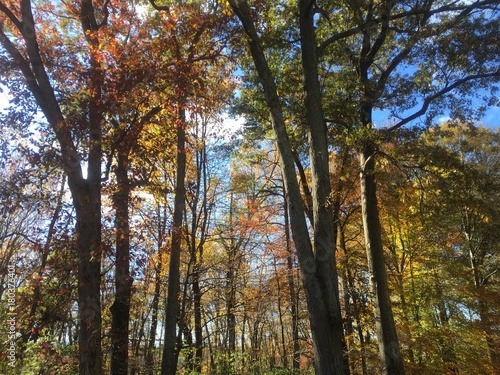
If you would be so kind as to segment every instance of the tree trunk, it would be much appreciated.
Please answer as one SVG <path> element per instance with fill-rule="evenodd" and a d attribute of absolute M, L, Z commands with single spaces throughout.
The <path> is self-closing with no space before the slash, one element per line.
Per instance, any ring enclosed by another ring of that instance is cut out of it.
<path fill-rule="evenodd" d="M 162 361 L 161 375 L 175 375 L 177 367 L 177 362 L 178 354 L 176 329 L 180 308 L 180 257 L 182 241 L 182 234 L 183 228 L 182 224 L 185 205 L 185 194 L 186 154 L 185 146 L 186 140 L 186 133 L 185 128 L 186 124 L 185 113 L 185 109 L 181 108 L 179 112 L 177 128 L 177 159 L 176 182 L 173 219 L 172 228 L 172 239 L 170 253 L 169 276 L 165 324 L 165 338 Z"/>
<path fill-rule="evenodd" d="M 161 290 L 161 282 L 163 245 L 162 244 L 163 232 L 160 228 L 159 239 L 158 252 L 159 254 L 158 263 L 155 268 L 155 285 L 152 304 L 151 323 L 145 357 L 144 371 L 145 375 L 154 375 L 154 355 L 158 318 L 159 302 Z"/>
<path fill-rule="evenodd" d="M 377 203 L 375 173 L 375 153 L 373 145 L 366 145 L 360 154 L 361 202 L 365 241 L 370 279 L 371 294 L 375 318 L 382 370 L 383 375 L 401 375 L 405 373 L 396 330 L 388 288 L 381 232 L 381 225 Z"/>
<path fill-rule="evenodd" d="M 332 298 L 338 290 L 334 266 L 332 258 L 333 252 L 332 233 L 333 229 L 328 221 L 324 222 L 318 218 L 318 227 L 315 226 L 316 256 L 313 251 L 309 235 L 293 160 L 293 156 L 284 120 L 283 113 L 272 73 L 267 62 L 259 37 L 252 19 L 250 9 L 246 1 L 242 0 L 229 0 L 230 5 L 241 21 L 248 37 L 249 48 L 259 77 L 271 116 L 273 129 L 275 133 L 280 165 L 283 176 L 293 238 L 296 246 L 306 297 L 314 349 L 314 361 L 317 375 L 324 375 L 343 374 L 342 345 L 341 335 L 342 329 L 338 299 Z M 326 202 L 320 200 L 322 188 L 316 184 L 317 213 L 327 211 Z M 315 155 L 327 160 L 327 155 Z M 332 283 L 332 272 L 336 281 Z M 315 173 L 320 173 L 321 169 L 317 169 Z"/>
<path fill-rule="evenodd" d="M 202 319 L 201 296 L 201 291 L 199 283 L 199 271 L 197 268 L 193 274 L 193 282 L 192 286 L 193 290 L 194 308 L 194 320 L 195 328 L 194 326 L 195 336 L 195 371 L 201 373 L 202 362 L 203 358 L 203 344 Z M 194 267 L 198 268 L 197 266 Z"/>
<path fill-rule="evenodd" d="M 129 163 L 128 150 L 119 152 L 118 157 L 118 164 L 115 171 L 117 186 L 113 199 L 115 210 L 116 250 L 115 275 L 115 300 L 111 307 L 112 318 L 111 337 L 111 375 L 127 375 L 128 369 L 128 351 L 129 333 L 130 305 L 132 281 L 130 273 L 130 238 L 129 215 L 130 182 L 128 177 Z"/>
<path fill-rule="evenodd" d="M 341 315 L 337 271 L 335 258 L 336 244 L 336 227 L 334 219 L 329 163 L 329 155 L 326 135 L 327 131 L 321 104 L 321 92 L 319 80 L 314 21 L 314 0 L 300 0 L 300 27 L 305 103 L 306 119 L 309 131 L 308 135 L 309 141 L 312 178 L 312 186 L 314 229 L 314 243 L 315 257 L 322 298 L 325 302 L 328 319 L 323 325 L 323 329 L 327 331 L 331 353 L 323 353 L 321 349 L 314 349 L 318 356 L 326 355 L 327 361 L 332 363 L 329 371 L 340 374 L 344 373 L 343 340 L 343 324 Z"/>
<path fill-rule="evenodd" d="M 78 256 L 78 289 L 79 343 L 79 363 L 80 375 L 98 375 L 102 373 L 101 328 L 102 323 L 100 298 L 101 232 L 101 136 L 102 114 L 100 110 L 101 74 L 98 60 L 94 54 L 99 44 L 96 31 L 100 27 L 96 21 L 91 0 L 83 0 L 81 4 L 80 21 L 90 47 L 89 57 L 90 67 L 88 72 L 89 78 L 87 90 L 90 94 L 87 134 L 88 138 L 88 168 L 87 179 L 83 178 L 81 159 L 72 137 L 71 124 L 66 122 L 42 60 L 36 36 L 36 30 L 30 0 L 21 0 L 20 5 L 22 24 L 21 36 L 24 40 L 25 51 L 21 51 L 10 40 L 0 27 L 0 41 L 16 66 L 24 76 L 27 85 L 53 131 L 59 144 L 63 163 L 63 168 L 68 177 L 68 184 L 71 192 L 76 214 L 76 244 Z"/>
<path fill-rule="evenodd" d="M 225 344 L 228 360 L 228 364 L 233 364 L 234 356 L 236 349 L 236 317 L 235 313 L 236 305 L 236 285 L 237 269 L 239 261 L 238 253 L 239 247 L 237 241 L 236 242 L 234 236 L 231 232 L 229 245 L 227 249 L 228 254 L 228 268 L 226 274 L 226 294 L 225 298 L 226 302 L 226 328 L 227 326 Z M 229 229 L 232 233 L 233 229 L 233 206 L 234 202 L 233 197 L 233 193 L 232 191 L 230 196 Z"/>
<path fill-rule="evenodd" d="M 284 203 L 285 236 L 287 252 L 288 285 L 289 287 L 292 322 L 292 339 L 293 343 L 292 370 L 298 372 L 300 368 L 300 349 L 298 325 L 299 318 L 298 315 L 298 302 L 293 271 L 294 271 L 291 247 L 288 211 L 286 200 Z"/>
<path fill-rule="evenodd" d="M 282 298 L 281 286 L 278 271 L 277 263 L 277 258 L 273 256 L 274 260 L 273 264 L 275 273 L 276 280 L 277 294 L 277 303 L 279 322 L 280 324 L 281 342 L 280 341 L 282 351 L 281 354 L 282 360 L 282 364 L 283 368 L 288 368 L 288 360 L 286 344 L 285 331 L 285 327 L 283 319 Z M 276 339 L 277 347 L 279 341 Z"/>
<path fill-rule="evenodd" d="M 91 182 L 85 183 L 83 187 L 77 189 L 73 187 L 72 191 L 76 191 L 78 196 L 81 190 L 88 192 L 83 198 L 78 200 L 77 208 L 75 209 L 77 218 L 76 242 L 78 254 L 78 308 L 80 328 L 79 335 L 79 375 L 97 375 L 102 373 L 101 332 L 102 319 L 101 314 L 100 289 L 101 271 L 100 267 L 101 251 L 101 228 L 100 205 L 100 175 L 99 177 L 99 188 L 90 186 Z"/>
<path fill-rule="evenodd" d="M 200 285 L 200 279 L 204 245 L 207 238 L 207 229 L 209 218 L 208 192 L 207 151 L 205 141 L 207 122 L 202 118 L 202 125 L 201 134 L 199 134 L 200 129 L 196 126 L 196 139 L 202 142 L 202 147 L 195 152 L 196 170 L 196 190 L 190 204 L 192 217 L 191 218 L 190 249 L 193 262 L 192 282 L 194 326 L 195 341 L 194 345 L 195 349 L 194 356 L 194 370 L 199 373 L 202 371 L 203 349 L 202 304 L 201 303 L 202 293 Z"/>
<path fill-rule="evenodd" d="M 464 213 L 462 218 L 464 231 L 468 249 L 469 260 L 475 287 L 478 292 L 478 310 L 481 324 L 483 328 L 488 349 L 488 353 L 491 364 L 495 373 L 500 373 L 500 349 L 499 336 L 496 331 L 489 312 L 487 300 L 483 297 L 483 291 L 487 283 L 482 281 L 479 270 L 481 266 L 478 261 L 476 255 L 479 249 L 475 247 L 471 239 L 473 236 L 474 225 L 472 224 L 474 220 L 469 213 L 467 209 L 464 209 Z"/>

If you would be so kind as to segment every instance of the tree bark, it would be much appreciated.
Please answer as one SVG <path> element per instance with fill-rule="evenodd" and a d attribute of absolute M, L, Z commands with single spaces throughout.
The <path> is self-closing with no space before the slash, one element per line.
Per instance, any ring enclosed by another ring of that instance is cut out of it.
<path fill-rule="evenodd" d="M 177 367 L 177 362 L 178 354 L 176 328 L 180 310 L 180 257 L 183 234 L 182 236 L 183 229 L 182 225 L 185 206 L 185 186 L 186 164 L 186 151 L 185 147 L 186 139 L 186 117 L 185 110 L 182 106 L 179 110 L 177 129 L 177 158 L 176 181 L 172 230 L 172 238 L 170 252 L 169 276 L 165 323 L 165 340 L 162 359 L 161 375 L 175 375 Z"/>
<path fill-rule="evenodd" d="M 339 332 L 332 332 L 342 329 L 342 324 L 336 325 L 339 316 L 335 311 L 336 302 L 329 298 L 336 287 L 329 282 L 331 275 L 325 275 L 327 270 L 333 271 L 332 253 L 328 255 L 329 250 L 333 250 L 331 242 L 319 243 L 321 236 L 317 236 L 319 253 L 315 256 L 312 248 L 293 161 L 293 156 L 284 120 L 283 113 L 273 76 L 268 64 L 257 32 L 247 2 L 243 0 L 229 0 L 230 5 L 242 23 L 248 38 L 248 44 L 263 90 L 271 116 L 273 129 L 275 133 L 280 165 L 282 171 L 293 239 L 296 246 L 306 296 L 315 356 L 314 360 L 315 364 L 316 374 L 321 375 L 343 374 L 342 353 L 342 347 Z M 332 235 L 325 232 L 326 228 L 321 226 L 316 230 L 327 238 Z M 317 202 L 318 211 L 324 209 L 324 202 Z M 340 340 L 340 353 L 337 347 Z"/>
<path fill-rule="evenodd" d="M 398 339 L 396 329 L 388 287 L 381 233 L 381 227 L 377 202 L 375 173 L 375 151 L 374 146 L 367 144 L 359 155 L 361 170 L 360 174 L 361 188 L 361 202 L 365 241 L 370 279 L 371 294 L 375 318 L 382 370 L 383 375 L 403 375 L 405 372 Z"/>
<path fill-rule="evenodd" d="M 0 30 L 0 42 L 12 58 L 15 65 L 22 73 L 30 90 L 55 134 L 60 147 L 64 170 L 68 177 L 68 184 L 71 192 L 76 214 L 76 245 L 78 256 L 78 294 L 79 342 L 79 375 L 98 375 L 102 373 L 101 330 L 102 321 L 100 296 L 101 236 L 101 136 L 102 114 L 100 110 L 101 74 L 99 63 L 95 55 L 98 43 L 96 32 L 100 26 L 95 19 L 91 0 L 81 1 L 80 21 L 90 48 L 89 56 L 90 66 L 88 73 L 88 89 L 91 96 L 88 109 L 89 113 L 87 132 L 88 138 L 87 178 L 83 178 L 81 159 L 72 137 L 71 126 L 64 117 L 42 60 L 37 39 L 35 24 L 30 0 L 22 0 L 20 4 L 21 20 L 17 20 L 16 16 L 6 8 L 2 10 L 14 23 L 25 42 L 25 54 L 21 53 L 4 32 L 3 26 Z"/>
<path fill-rule="evenodd" d="M 292 370 L 298 372 L 300 368 L 300 348 L 298 326 L 298 308 L 297 303 L 298 299 L 297 297 L 294 277 L 293 272 L 294 269 L 291 249 L 290 228 L 288 214 L 288 208 L 285 200 L 284 205 L 285 236 L 287 253 L 287 265 L 288 277 L 287 275 L 288 282 L 292 321 L 292 340 L 293 344 L 292 365 Z"/>
<path fill-rule="evenodd" d="M 128 369 L 128 353 L 130 306 L 132 279 L 130 273 L 130 237 L 129 214 L 130 182 L 128 177 L 129 163 L 128 150 L 120 150 L 117 157 L 117 167 L 115 171 L 117 187 L 113 197 L 113 201 L 115 209 L 116 250 L 115 257 L 115 300 L 111 307 L 112 318 L 111 337 L 111 375 L 127 375 Z"/>
<path fill-rule="evenodd" d="M 159 202 L 157 204 L 158 229 L 157 236 L 157 245 L 158 259 L 155 268 L 155 284 L 152 304 L 151 323 L 146 349 L 144 369 L 145 375 L 154 375 L 154 355 L 157 329 L 158 325 L 159 299 L 160 301 L 161 292 L 163 265 L 164 242 L 166 235 L 166 220 L 167 212 L 166 205 Z"/>
<path fill-rule="evenodd" d="M 336 245 L 336 225 L 334 221 L 334 209 L 330 177 L 329 160 L 326 125 L 321 104 L 321 91 L 319 79 L 315 31 L 313 18 L 315 1 L 311 0 L 300 0 L 300 27 L 304 90 L 305 96 L 304 100 L 310 150 L 312 181 L 314 243 L 315 257 L 322 296 L 327 310 L 328 321 L 323 323 L 329 337 L 329 347 L 333 353 L 323 353 L 317 349 L 318 355 L 328 355 L 327 360 L 332 362 L 332 371 L 339 374 L 344 373 L 343 340 L 343 325 L 340 306 L 338 283 L 338 276 L 335 257 Z"/>

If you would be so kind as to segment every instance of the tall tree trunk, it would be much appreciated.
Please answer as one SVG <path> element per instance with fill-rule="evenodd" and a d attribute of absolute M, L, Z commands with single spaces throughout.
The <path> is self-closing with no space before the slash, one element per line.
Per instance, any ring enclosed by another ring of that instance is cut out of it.
<path fill-rule="evenodd" d="M 176 329 L 180 308 L 180 258 L 183 228 L 182 224 L 185 205 L 185 186 L 186 164 L 186 151 L 185 147 L 186 139 L 186 117 L 185 110 L 182 106 L 179 110 L 177 129 L 177 158 L 176 181 L 172 230 L 172 236 L 170 253 L 169 276 L 165 323 L 165 338 L 162 359 L 161 375 L 175 375 L 177 367 L 177 362 L 178 354 Z"/>
<path fill-rule="evenodd" d="M 228 255 L 228 266 L 226 274 L 226 294 L 225 298 L 226 302 L 226 328 L 227 326 L 225 344 L 228 357 L 228 364 L 233 364 L 234 356 L 236 349 L 236 316 L 235 312 L 236 306 L 236 281 L 238 262 L 238 250 L 239 248 L 233 234 L 230 234 L 230 241 L 227 249 Z M 233 231 L 233 207 L 234 202 L 233 197 L 233 192 L 231 192 L 230 198 L 229 227 L 230 231 Z"/>
<path fill-rule="evenodd" d="M 154 354 L 158 321 L 159 302 L 161 290 L 162 270 L 163 255 L 162 232 L 163 232 L 160 228 L 160 235 L 158 241 L 158 251 L 159 255 L 158 259 L 158 263 L 155 268 L 155 285 L 152 304 L 151 323 L 148 340 L 146 347 L 144 370 L 145 375 L 154 375 Z"/>
<path fill-rule="evenodd" d="M 128 351 L 129 333 L 130 305 L 132 281 L 130 273 L 130 238 L 129 215 L 130 182 L 128 177 L 129 161 L 128 150 L 119 151 L 117 167 L 115 171 L 117 187 L 113 197 L 113 201 L 115 209 L 116 249 L 115 276 L 115 300 L 111 307 L 112 318 L 111 337 L 111 375 L 127 375 L 128 369 Z"/>
<path fill-rule="evenodd" d="M 102 323 L 100 295 L 101 237 L 101 166 L 102 148 L 101 130 L 102 122 L 101 102 L 102 72 L 97 54 L 99 43 L 97 32 L 102 25 L 95 18 L 92 0 L 81 0 L 79 20 L 89 47 L 89 68 L 87 74 L 88 78 L 86 90 L 89 94 L 88 115 L 87 133 L 88 139 L 87 178 L 83 178 L 81 157 L 74 142 L 70 123 L 66 122 L 57 98 L 45 68 L 37 40 L 37 34 L 30 0 L 20 0 L 21 21 L 14 25 L 20 29 L 20 35 L 24 40 L 22 53 L 0 27 L 0 42 L 24 77 L 27 85 L 53 131 L 59 144 L 63 163 L 63 168 L 68 177 L 68 184 L 71 192 L 76 214 L 76 245 L 78 256 L 78 297 L 79 335 L 79 367 L 80 375 L 98 375 L 102 373 L 101 328 Z M 6 14 L 11 11 L 5 6 L 1 11 Z M 11 13 L 11 19 L 16 19 L 15 15 Z"/>
<path fill-rule="evenodd" d="M 68 183 L 73 196 L 77 220 L 77 249 L 79 257 L 78 280 L 78 297 L 80 328 L 79 341 L 79 367 L 80 375 L 98 375 L 102 373 L 102 359 L 101 338 L 102 322 L 100 292 L 101 276 L 101 259 L 102 255 L 101 240 L 101 174 L 102 152 L 102 131 L 103 115 L 101 105 L 101 95 L 103 76 L 100 60 L 97 54 L 99 44 L 98 31 L 101 26 L 95 17 L 93 5 L 91 0 L 81 1 L 80 20 L 88 44 L 90 48 L 89 57 L 90 62 L 88 88 L 91 98 L 89 105 L 88 142 L 88 159 L 87 176 L 85 180 L 81 174 L 76 182 L 72 175 L 68 175 Z"/>
<path fill-rule="evenodd" d="M 201 291 L 199 281 L 199 267 L 195 265 L 196 269 L 193 275 L 193 282 L 192 286 L 193 290 L 194 308 L 194 315 L 195 347 L 195 359 L 194 357 L 195 364 L 194 368 L 196 372 L 201 373 L 202 362 L 203 358 L 203 345 L 202 318 L 201 295 Z"/>
<path fill-rule="evenodd" d="M 361 302 L 355 287 L 355 279 L 351 271 L 350 265 L 348 261 L 347 246 L 345 235 L 344 224 L 340 225 L 340 237 L 339 235 L 340 247 L 344 250 L 346 258 L 345 275 L 345 282 L 348 293 L 347 300 L 350 296 L 352 299 L 352 303 L 346 302 L 349 307 L 348 313 L 345 314 L 349 316 L 348 323 L 349 327 L 348 331 L 354 333 L 353 322 L 354 320 L 356 323 L 356 327 L 360 348 L 361 362 L 362 374 L 367 375 L 368 373 L 366 355 L 365 338 L 363 332 L 362 321 L 360 311 L 360 306 Z M 354 368 L 351 364 L 349 372 L 354 373 Z"/>
<path fill-rule="evenodd" d="M 375 172 L 375 149 L 372 144 L 367 144 L 359 155 L 360 162 L 361 200 L 365 241 L 370 279 L 371 294 L 375 318 L 382 370 L 383 375 L 401 375 L 405 373 L 396 329 L 388 287 L 381 233 L 381 226 L 377 202 Z"/>
<path fill-rule="evenodd" d="M 306 221 L 299 187 L 293 161 L 293 156 L 284 120 L 283 113 L 272 73 L 267 62 L 259 37 L 252 19 L 250 10 L 246 0 L 229 0 L 230 5 L 241 21 L 247 35 L 250 51 L 263 88 L 264 95 L 271 114 L 273 129 L 275 133 L 280 165 L 283 175 L 292 233 L 298 256 L 305 290 L 314 349 L 314 361 L 317 375 L 335 375 L 343 374 L 342 346 L 341 334 L 342 326 L 339 310 L 337 313 L 338 301 L 331 297 L 339 287 L 331 282 L 331 271 L 335 271 L 332 258 L 333 246 L 331 239 L 332 233 L 328 233 L 334 227 L 320 225 L 315 230 L 316 246 L 319 251 L 316 256 L 313 251 Z M 316 202 L 318 212 L 326 209 L 325 202 Z M 324 236 L 326 241 L 319 240 Z"/>
<path fill-rule="evenodd" d="M 283 368 L 288 368 L 288 360 L 286 344 L 285 331 L 285 327 L 283 319 L 282 302 L 282 296 L 280 280 L 278 272 L 277 263 L 277 259 L 278 258 L 274 257 L 274 262 L 273 262 L 276 280 L 277 294 L 277 300 L 278 314 L 280 326 L 281 342 L 280 342 L 282 350 L 281 354 L 282 360 L 282 364 Z M 276 338 L 277 347 L 279 341 Z"/>
<path fill-rule="evenodd" d="M 300 0 L 300 28 L 305 102 L 306 119 L 309 131 L 308 135 L 309 141 L 312 178 L 312 186 L 314 229 L 314 243 L 315 257 L 322 298 L 325 302 L 328 320 L 322 324 L 328 335 L 330 353 L 325 353 L 319 349 L 314 349 L 319 356 L 327 355 L 326 360 L 332 363 L 329 371 L 340 374 L 344 372 L 343 341 L 343 324 L 341 314 L 338 284 L 338 277 L 335 258 L 336 244 L 336 225 L 334 221 L 334 209 L 329 164 L 329 155 L 326 135 L 327 131 L 321 104 L 321 92 L 319 80 L 314 21 L 315 1 L 311 0 Z"/>
<path fill-rule="evenodd" d="M 196 138 L 202 142 L 202 147 L 195 150 L 196 172 L 196 190 L 190 203 L 191 211 L 191 217 L 190 250 L 193 263 L 193 271 L 191 275 L 192 283 L 194 324 L 195 341 L 194 345 L 195 349 L 194 356 L 194 370 L 201 374 L 203 357 L 203 345 L 202 308 L 201 302 L 202 294 L 200 283 L 201 268 L 203 259 L 203 250 L 207 235 L 206 235 L 209 218 L 208 192 L 207 151 L 205 142 L 207 123 L 206 119 L 202 119 L 202 129 L 196 128 Z"/>
<path fill-rule="evenodd" d="M 155 356 L 155 347 L 158 325 L 159 304 L 162 288 L 162 283 L 163 263 L 165 248 L 165 244 L 167 233 L 167 211 L 166 196 L 161 196 L 156 198 L 156 217 L 158 218 L 157 227 L 157 241 L 156 245 L 158 257 L 154 270 L 155 279 L 154 282 L 155 283 L 151 310 L 151 323 L 148 335 L 147 343 L 145 348 L 146 352 L 145 354 L 144 371 L 145 375 L 153 375 L 155 367 L 154 354 Z"/>
<path fill-rule="evenodd" d="M 100 188 L 90 187 L 91 183 L 87 183 L 81 188 L 76 189 L 78 195 L 83 190 L 89 192 L 79 200 L 75 210 L 77 218 L 76 242 L 78 254 L 78 308 L 80 329 L 78 338 L 79 348 L 79 375 L 100 375 L 102 370 L 101 335 L 101 328 L 102 322 L 101 313 L 100 292 L 101 268 L 100 270 L 101 248 Z"/>
<path fill-rule="evenodd" d="M 293 370 L 298 372 L 300 368 L 300 347 L 298 325 L 299 318 L 298 313 L 298 302 L 293 271 L 294 271 L 292 253 L 291 248 L 290 229 L 287 204 L 285 199 L 284 205 L 285 235 L 287 255 L 288 284 L 289 288 L 292 323 L 292 338 L 293 344 L 292 367 Z"/>

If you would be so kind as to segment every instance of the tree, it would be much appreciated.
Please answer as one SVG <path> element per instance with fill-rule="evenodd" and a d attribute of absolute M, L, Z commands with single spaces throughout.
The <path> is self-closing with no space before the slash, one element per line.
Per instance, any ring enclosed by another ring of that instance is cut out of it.
<path fill-rule="evenodd" d="M 427 112 L 430 107 L 451 99 L 447 95 L 455 90 L 461 93 L 472 85 L 489 85 L 486 79 L 498 77 L 499 73 L 495 63 L 495 57 L 486 50 L 480 55 L 475 55 L 481 47 L 473 48 L 475 57 L 469 60 L 459 58 L 464 41 L 470 42 L 471 35 L 480 39 L 492 37 L 487 30 L 499 20 L 491 18 L 485 8 L 495 12 L 496 6 L 490 2 L 461 3 L 450 5 L 438 2 L 399 4 L 390 1 L 377 4 L 370 1 L 353 4 L 339 10 L 333 18 L 326 17 L 321 23 L 324 27 L 319 33 L 325 36 L 319 47 L 320 54 L 334 66 L 338 66 L 341 74 L 351 78 L 356 85 L 353 109 L 340 119 L 332 117 L 333 124 L 345 126 L 357 143 L 360 165 L 361 199 L 367 256 L 371 274 L 372 295 L 378 332 L 382 368 L 385 374 L 403 374 L 404 369 L 388 291 L 380 220 L 377 201 L 375 163 L 380 135 L 373 129 L 373 111 L 378 108 L 382 109 L 391 108 L 392 114 L 397 118 L 396 123 L 383 130 L 383 134 L 394 131 Z M 405 64 L 417 67 L 414 76 L 406 74 L 400 68 Z M 329 29 L 342 23 L 350 26 L 329 34 Z M 321 14 L 329 15 L 336 7 L 329 3 L 327 8 L 322 10 Z M 424 99 L 408 101 L 408 96 L 419 93 Z M 464 28 L 470 31 L 466 37 L 457 31 Z M 450 38 L 458 46 L 457 50 L 450 49 Z M 437 113 L 431 110 L 428 118 L 433 118 Z M 429 48 L 429 43 L 433 43 L 437 47 Z"/>
<path fill-rule="evenodd" d="M 51 50 L 45 50 L 46 45 L 40 45 L 41 38 L 33 12 L 31 2 L 23 0 L 18 6 L 7 6 L 4 2 L 0 3 L 1 18 L 0 41 L 4 50 L 2 59 L 20 74 L 59 142 L 63 168 L 68 177 L 68 182 L 77 216 L 76 233 L 79 262 L 78 277 L 78 293 L 80 330 L 79 337 L 80 374 L 92 374 L 97 375 L 102 372 L 101 359 L 101 315 L 100 292 L 101 226 L 101 210 L 102 110 L 100 106 L 102 83 L 102 67 L 98 56 L 99 42 L 99 30 L 107 24 L 108 2 L 102 4 L 102 8 L 96 9 L 91 1 L 82 1 L 68 9 L 68 14 L 77 19 L 82 29 L 80 36 L 86 41 L 85 51 L 82 57 L 86 63 L 83 69 L 88 75 L 81 87 L 87 95 L 87 101 L 82 109 L 88 116 L 84 123 L 76 124 L 66 117 L 64 107 L 59 99 L 51 79 L 51 68 L 57 66 L 56 62 L 45 59 L 55 57 Z M 77 147 L 72 130 L 81 125 L 81 130 L 88 137 L 86 158 L 82 156 Z M 83 160 L 87 161 L 87 177 L 83 176 Z"/>
<path fill-rule="evenodd" d="M 489 297 L 490 293 L 494 293 L 493 279 L 498 271 L 497 228 L 499 224 L 496 218 L 495 208 L 498 197 L 497 167 L 498 133 L 482 127 L 476 127 L 471 125 L 450 123 L 430 130 L 425 136 L 426 144 L 444 152 L 442 162 L 436 162 L 436 166 L 443 172 L 449 169 L 450 173 L 446 179 L 436 181 L 436 187 L 442 191 L 440 199 L 446 207 L 448 219 L 460 238 L 457 244 L 463 260 L 468 260 L 468 280 L 472 287 L 470 297 L 471 308 L 476 311 L 479 318 L 479 327 L 484 333 L 484 339 L 487 345 L 489 360 L 494 372 L 498 369 L 498 336 L 494 329 L 498 307 Z M 445 188 L 452 184 L 453 188 Z"/>
<path fill-rule="evenodd" d="M 221 52 L 224 47 L 224 38 L 214 39 L 213 32 L 222 30 L 220 21 L 211 7 L 204 8 L 201 4 L 194 4 L 180 5 L 175 7 L 159 6 L 151 1 L 152 6 L 157 10 L 165 12 L 166 35 L 173 44 L 174 67 L 176 71 L 175 84 L 175 90 L 177 117 L 176 121 L 177 136 L 177 164 L 173 219 L 172 226 L 172 237 L 169 268 L 169 278 L 165 328 L 165 344 L 163 352 L 162 369 L 162 374 L 174 374 L 177 367 L 177 359 L 180 349 L 177 344 L 176 328 L 180 313 L 179 296 L 181 290 L 180 285 L 180 259 L 183 237 L 183 218 L 185 207 L 186 190 L 185 186 L 186 170 L 186 144 L 187 138 L 186 129 L 188 122 L 186 117 L 191 105 L 191 99 L 196 97 L 197 91 L 204 88 L 203 79 L 203 73 L 206 66 L 205 62 L 215 61 L 221 56 Z M 179 25 L 178 11 L 184 12 L 183 25 Z M 191 34 L 191 28 L 196 30 L 195 35 Z"/>
<path fill-rule="evenodd" d="M 293 162 L 293 156 L 274 77 L 266 58 L 260 38 L 251 15 L 250 9 L 246 1 L 229 1 L 231 6 L 243 25 L 248 41 L 248 46 L 254 62 L 271 116 L 284 182 L 292 232 L 299 259 L 308 305 L 315 355 L 315 366 L 317 374 L 343 374 L 342 329 L 338 292 L 337 277 L 333 255 L 335 243 L 333 235 L 334 230 L 332 213 L 328 210 L 327 199 L 330 193 L 330 184 L 324 180 L 325 176 L 329 176 L 327 147 L 324 120 L 321 114 L 321 108 L 317 108 L 318 92 L 315 61 L 304 62 L 304 69 L 313 68 L 312 74 L 308 76 L 305 86 L 307 98 L 310 133 L 311 148 L 314 182 L 313 194 L 314 224 L 314 252 L 310 239 L 302 207 L 300 191 Z M 304 55 L 307 55 L 315 49 L 313 26 L 313 2 L 302 2 L 300 7 Z M 321 181 L 327 184 L 321 185 Z"/>

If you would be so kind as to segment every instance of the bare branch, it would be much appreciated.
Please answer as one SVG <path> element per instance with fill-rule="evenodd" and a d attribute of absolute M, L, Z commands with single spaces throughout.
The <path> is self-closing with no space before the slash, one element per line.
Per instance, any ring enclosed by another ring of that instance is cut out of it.
<path fill-rule="evenodd" d="M 402 120 L 396 124 L 384 130 L 390 132 L 396 130 L 400 128 L 411 121 L 425 114 L 429 107 L 432 102 L 464 84 L 471 81 L 486 78 L 496 77 L 500 77 L 500 68 L 495 71 L 488 73 L 471 75 L 463 78 L 456 81 L 452 84 L 446 87 L 427 97 L 424 101 L 421 107 L 418 111 L 407 117 Z"/>
<path fill-rule="evenodd" d="M 34 240 L 33 240 L 26 235 L 20 232 L 12 232 L 10 233 L 5 235 L 1 237 L 0 236 L 0 241 L 4 241 L 6 239 L 10 237 L 17 236 L 24 238 L 27 241 L 35 245 L 39 245 L 39 243 Z"/>
<path fill-rule="evenodd" d="M 418 16 L 422 16 L 426 19 L 438 14 L 446 12 L 456 12 L 461 11 L 458 17 L 463 17 L 469 14 L 476 9 L 483 9 L 490 5 L 494 6 L 498 6 L 498 0 L 482 0 L 484 1 L 479 1 L 466 5 L 454 5 L 458 2 L 453 2 L 438 8 L 431 10 L 426 6 L 394 14 L 389 16 L 389 22 L 407 17 Z M 371 20 L 367 18 L 366 22 L 348 30 L 336 34 L 322 42 L 318 48 L 318 55 L 322 55 L 328 46 L 340 40 L 356 34 L 360 32 L 367 27 L 386 22 L 385 15 Z"/>

